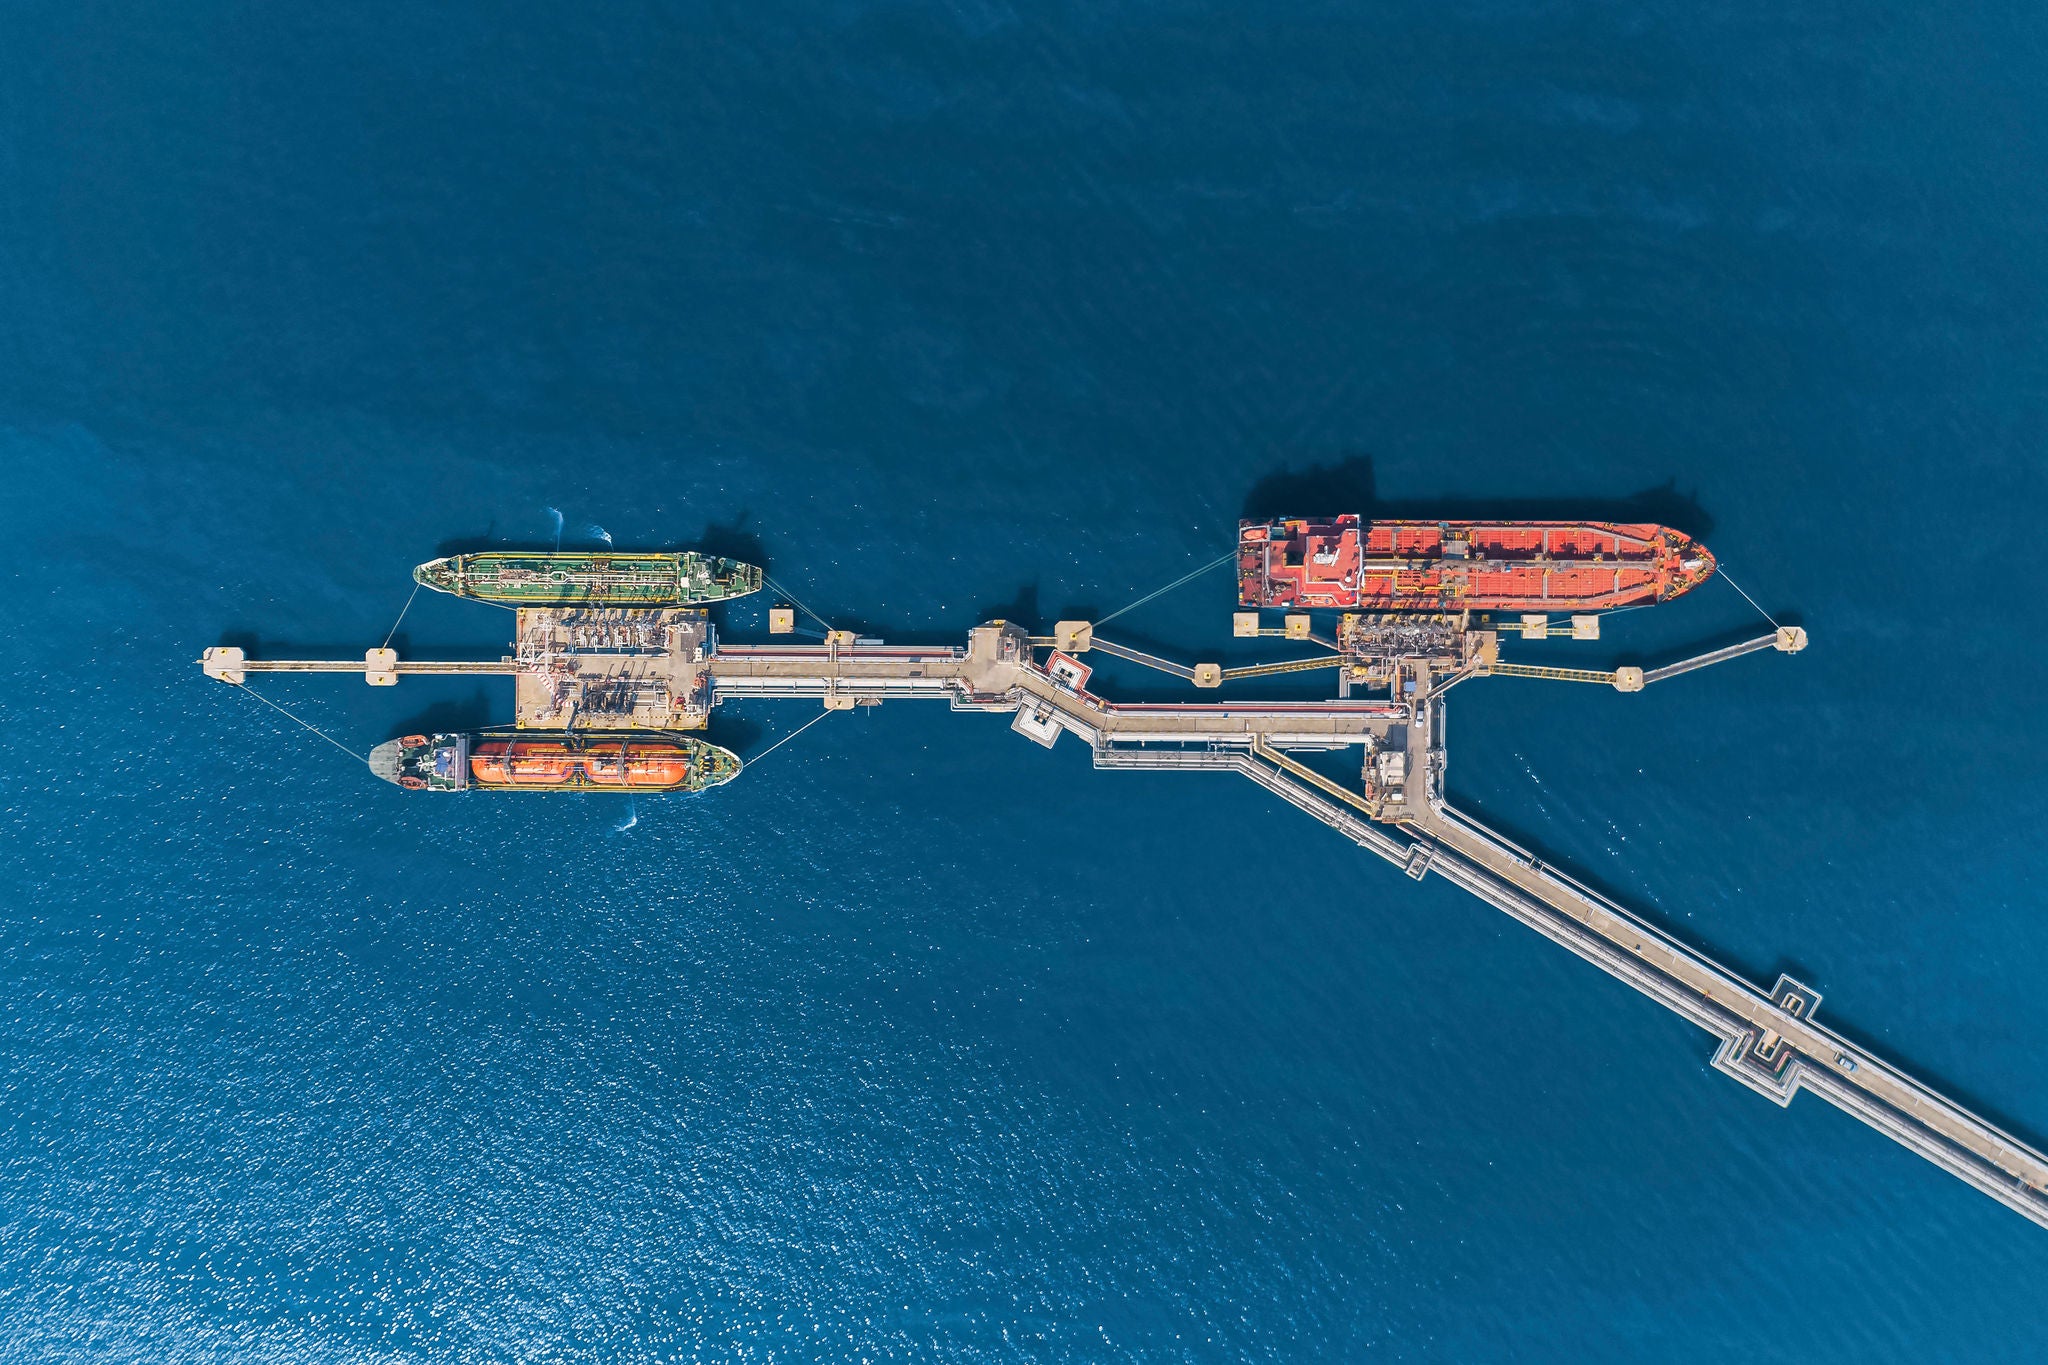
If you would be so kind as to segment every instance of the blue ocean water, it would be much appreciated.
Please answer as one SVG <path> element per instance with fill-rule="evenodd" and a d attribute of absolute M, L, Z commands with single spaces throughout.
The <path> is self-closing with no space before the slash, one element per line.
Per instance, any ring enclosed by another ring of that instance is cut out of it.
<path fill-rule="evenodd" d="M 24 2 L 0 13 L 0 440 L 10 554 L 0 606 L 0 1358 L 11 1360 L 2031 1361 L 2048 1357 L 2048 1235 L 1809 1096 L 1783 1112 L 1708 1070 L 1709 1038 L 1442 882 L 1413 883 L 1241 781 L 1093 772 L 1078 745 L 1039 751 L 991 719 L 904 704 L 827 720 L 715 794 L 672 799 L 413 799 L 192 663 L 206 644 L 355 655 L 392 628 L 414 563 L 453 542 L 741 546 L 816 611 L 892 638 L 953 640 L 978 619 L 1102 615 L 1223 551 L 1247 511 L 1643 512 L 1699 531 L 1761 605 L 1813 632 L 1804 656 L 1751 658 L 1633 696 L 1507 680 L 1461 687 L 1451 713 L 1453 797 L 1765 982 L 1784 968 L 1826 993 L 1823 1017 L 2038 1142 L 2048 1137 L 2039 566 L 2048 390 L 2041 7 L 1788 4 L 1043 5 L 117 6 Z M 358 749 L 418 726 L 504 719 L 505 684 L 410 679 L 390 692 L 346 678 L 260 679 L 263 693 Z M 1749 605 L 1720 584 L 1555 657 L 1649 660 L 1756 624 Z M 1215 574 L 1123 618 L 1130 638 L 1185 658 L 1223 656 L 1232 586 Z M 423 594 L 392 643 L 418 657 L 496 657 L 503 614 Z M 813 714 L 798 702 L 722 708 L 713 736 L 755 755 Z M 1121 696 L 1168 690 L 1104 671 Z"/>

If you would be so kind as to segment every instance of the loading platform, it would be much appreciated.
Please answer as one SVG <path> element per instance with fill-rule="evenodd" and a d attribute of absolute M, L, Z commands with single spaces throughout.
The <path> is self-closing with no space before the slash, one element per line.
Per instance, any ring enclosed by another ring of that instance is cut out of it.
<path fill-rule="evenodd" d="M 1182 665 L 1096 638 L 1088 623 L 1062 622 L 1054 637 L 1033 636 L 1014 622 L 975 627 L 964 646 L 894 646 L 834 630 L 819 644 L 722 644 L 702 615 L 521 609 L 515 652 L 496 661 L 421 663 L 375 649 L 361 661 L 254 661 L 236 647 L 209 649 L 201 662 L 208 676 L 239 685 L 258 672 L 359 672 L 379 686 L 416 673 L 513 674 L 518 725 L 539 728 L 649 729 L 699 727 L 720 700 L 802 698 L 835 710 L 899 700 L 941 701 L 958 711 L 1010 714 L 1012 729 L 1046 747 L 1069 733 L 1088 745 L 1096 768 L 1238 773 L 1416 879 L 1439 875 L 1697 1025 L 1715 1038 L 1714 1068 L 1782 1106 L 1807 1089 L 2032 1221 L 2048 1228 L 2048 1157 L 1815 1020 L 1820 993 L 1784 975 L 1766 991 L 1446 803 L 1445 690 L 1474 676 L 1536 676 L 1605 683 L 1626 691 L 1767 648 L 1790 654 L 1806 646 L 1805 633 L 1793 627 L 1655 670 L 1541 670 L 1500 663 L 1493 634 L 1453 625 L 1346 618 L 1340 655 L 1225 670 L 1214 664 Z M 1239 679 L 1338 666 L 1345 691 L 1353 678 L 1375 680 L 1386 697 L 1316 701 L 1111 702 L 1091 690 L 1090 648 L 1211 688 Z M 1357 750 L 1364 771 L 1357 791 L 1295 757 L 1296 752 Z"/>

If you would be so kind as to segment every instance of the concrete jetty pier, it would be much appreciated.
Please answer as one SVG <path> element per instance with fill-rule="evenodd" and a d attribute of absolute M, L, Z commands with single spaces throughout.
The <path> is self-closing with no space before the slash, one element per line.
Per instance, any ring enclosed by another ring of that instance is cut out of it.
<path fill-rule="evenodd" d="M 1013 729 L 1048 747 L 1063 733 L 1073 733 L 1098 749 L 1162 743 L 1247 747 L 1256 742 L 1301 749 L 1332 749 L 1369 744 L 1407 716 L 1409 708 L 1387 701 L 1136 704 L 1109 703 L 1087 689 L 1092 670 L 1059 651 L 1041 666 L 1029 633 L 1014 624 L 998 623 L 975 628 L 965 649 L 891 647 L 884 644 L 830 641 L 816 646 L 722 646 L 703 665 L 718 698 L 807 698 L 838 708 L 918 697 L 947 700 L 953 709 L 1013 713 Z"/>
<path fill-rule="evenodd" d="M 1808 642 L 1796 626 L 1647 672 L 1520 668 L 1500 663 L 1495 633 L 1467 622 L 1428 627 L 1347 617 L 1338 634 L 1340 655 L 1225 670 L 1214 664 L 1185 665 L 1095 639 L 1087 622 L 1061 622 L 1051 638 L 1002 621 L 975 627 L 964 646 L 896 646 L 834 630 L 819 644 L 724 644 L 701 613 L 521 609 L 514 653 L 492 662 L 417 663 L 374 649 L 361 661 L 257 661 L 231 646 L 205 651 L 206 674 L 235 685 L 260 672 L 358 672 L 378 686 L 410 674 L 489 673 L 514 675 L 516 724 L 524 729 L 609 731 L 700 728 L 720 700 L 808 699 L 834 710 L 906 700 L 944 701 L 951 710 L 1011 715 L 1011 729 L 1048 748 L 1068 734 L 1088 745 L 1096 768 L 1238 773 L 1417 879 L 1439 875 L 1697 1025 L 1715 1038 L 1714 1068 L 1781 1106 L 1808 1090 L 2036 1223 L 2048 1228 L 2048 1156 L 1815 1021 L 1820 993 L 1784 975 L 1766 990 L 1574 879 L 1446 802 L 1446 690 L 1473 677 L 1518 676 L 1607 683 L 1624 692 L 1768 648 L 1794 654 Z M 1328 701 L 1111 702 L 1094 691 L 1087 652 L 1094 648 L 1209 689 L 1244 678 L 1337 667 L 1340 696 Z M 1353 750 L 1361 764 L 1355 788 L 1294 755 Z M 1355 682 L 1385 691 L 1384 697 L 1350 698 Z M 1287 639 L 1311 638 L 1290 619 Z"/>
<path fill-rule="evenodd" d="M 1812 1091 L 2044 1227 L 2048 1227 L 2048 1161 L 2038 1151 L 1813 1021 L 1821 995 L 1782 973 L 1768 992 L 1761 989 L 1440 802 L 1417 824 L 1433 870 L 1717 1036 L 1713 1067 L 1785 1107 L 1802 1088 Z"/>

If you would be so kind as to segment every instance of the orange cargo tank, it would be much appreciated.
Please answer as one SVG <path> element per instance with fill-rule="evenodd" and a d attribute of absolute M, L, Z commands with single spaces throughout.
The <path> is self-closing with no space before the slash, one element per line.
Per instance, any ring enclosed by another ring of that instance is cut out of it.
<path fill-rule="evenodd" d="M 1365 521 L 1351 514 L 1332 518 L 1241 522 L 1239 548 L 1240 603 L 1247 607 L 1435 612 L 1475 610 L 1542 612 L 1594 612 L 1667 601 L 1697 587 L 1715 572 L 1714 556 L 1689 536 L 1661 525 L 1594 522 Z"/>
<path fill-rule="evenodd" d="M 690 748 L 668 740 L 627 740 L 578 743 L 556 739 L 523 739 L 508 737 L 483 739 L 470 750 L 469 767 L 473 785 L 483 788 L 570 789 L 609 789 L 643 791 L 671 791 L 691 787 L 696 779 Z"/>
<path fill-rule="evenodd" d="M 690 737 L 652 736 L 610 737 L 562 732 L 521 733 L 411 735 L 375 746 L 367 757 L 373 774 L 410 790 L 587 791 L 659 792 L 698 791 L 730 780 L 742 767 L 739 757 L 722 747 Z"/>

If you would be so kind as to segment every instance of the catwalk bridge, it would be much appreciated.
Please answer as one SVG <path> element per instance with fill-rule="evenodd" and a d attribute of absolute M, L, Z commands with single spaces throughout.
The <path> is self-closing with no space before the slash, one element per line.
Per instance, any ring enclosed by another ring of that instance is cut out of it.
<path fill-rule="evenodd" d="M 908 700 L 942 701 L 952 710 L 1011 714 L 1011 728 L 1046 747 L 1068 734 L 1088 745 L 1096 768 L 1231 773 L 1247 778 L 1413 877 L 1441 876 L 1697 1025 L 1716 1040 L 1713 1067 L 1782 1106 L 1807 1089 L 2036 1223 L 2048 1228 L 2048 1157 L 1815 1020 L 1820 994 L 1785 975 L 1765 990 L 1449 805 L 1444 796 L 1446 690 L 1474 676 L 1527 676 L 1607 683 L 1625 692 L 1752 652 L 1803 648 L 1805 634 L 1793 627 L 1658 669 L 1568 670 L 1502 664 L 1493 631 L 1449 631 L 1437 657 L 1373 658 L 1366 627 L 1344 637 L 1335 655 L 1227 670 L 1213 664 L 1184 665 L 1097 638 L 1088 622 L 1062 622 L 1050 638 L 1001 621 L 975 628 L 964 646 L 894 646 L 833 630 L 820 644 L 725 644 L 694 614 L 522 609 L 516 653 L 494 661 L 419 663 L 376 649 L 360 661 L 257 661 L 234 647 L 206 650 L 207 675 L 239 685 L 258 672 L 355 672 L 382 686 L 411 674 L 499 673 L 516 677 L 518 727 L 537 730 L 626 731 L 700 726 L 718 700 L 750 698 L 808 699 L 830 710 Z M 1341 696 L 1329 701 L 1111 702 L 1091 690 L 1091 649 L 1213 689 L 1248 676 L 1338 668 Z M 1353 749 L 1363 761 L 1356 787 L 1306 764 L 1296 754 Z M 1381 699 L 1351 699 L 1350 682 L 1371 678 L 1387 692 Z"/>

